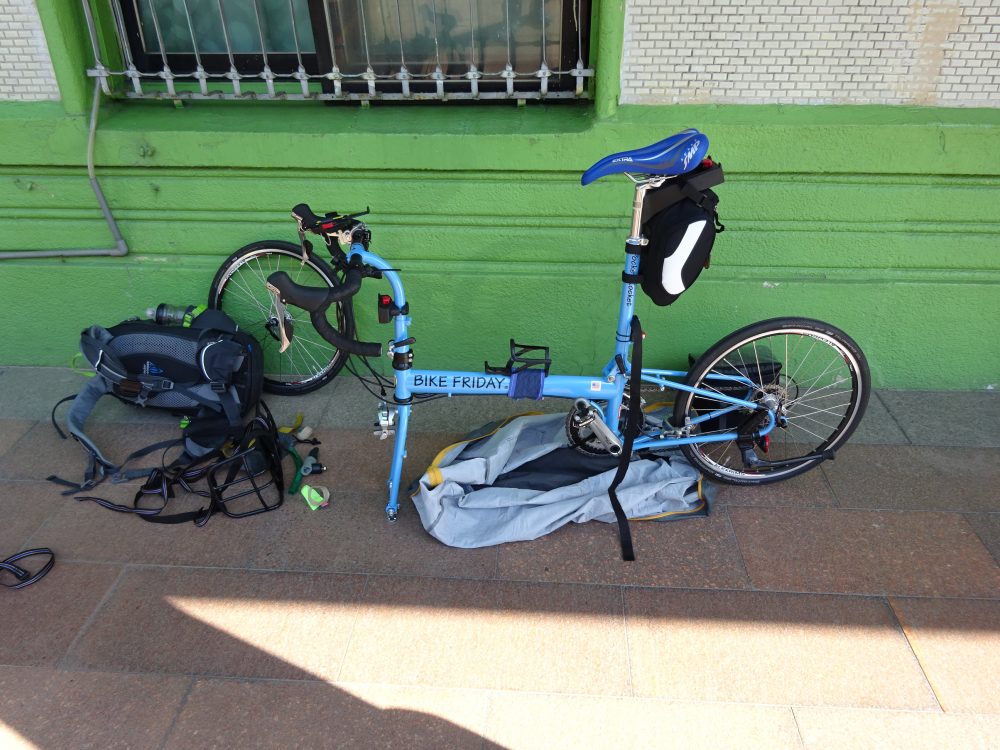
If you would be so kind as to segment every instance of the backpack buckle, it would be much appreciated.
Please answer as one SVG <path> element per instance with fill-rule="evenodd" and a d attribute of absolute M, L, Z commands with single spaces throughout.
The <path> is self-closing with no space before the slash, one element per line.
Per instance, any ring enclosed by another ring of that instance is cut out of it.
<path fill-rule="evenodd" d="M 209 385 L 212 391 L 216 393 L 225 393 L 227 390 L 227 386 L 225 382 L 221 381 L 210 381 Z"/>
<path fill-rule="evenodd" d="M 131 398 L 137 398 L 143 391 L 145 387 L 144 384 L 138 381 L 130 380 L 120 380 L 115 386 L 116 392 L 120 395 Z"/>

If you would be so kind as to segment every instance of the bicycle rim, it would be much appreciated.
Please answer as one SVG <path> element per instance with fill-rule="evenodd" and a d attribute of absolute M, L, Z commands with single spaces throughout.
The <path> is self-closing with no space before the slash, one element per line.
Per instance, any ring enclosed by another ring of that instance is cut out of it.
<path fill-rule="evenodd" d="M 266 287 L 267 276 L 278 271 L 285 271 L 296 283 L 308 286 L 333 286 L 333 282 L 320 267 L 308 260 L 303 263 L 299 253 L 272 247 L 254 250 L 235 259 L 223 273 L 212 305 L 221 309 L 258 340 L 263 350 L 265 386 L 274 393 L 303 393 L 320 386 L 331 378 L 344 358 L 342 352 L 321 337 L 313 326 L 306 311 L 292 307 L 287 307 L 286 318 L 292 321 L 293 335 L 290 347 L 282 354 L 271 296 Z M 343 326 L 342 312 L 338 304 L 336 311 L 338 328 Z"/>
<path fill-rule="evenodd" d="M 858 424 L 867 401 L 867 366 L 853 342 L 841 341 L 836 332 L 814 330 L 808 327 L 783 327 L 750 334 L 740 340 L 721 343 L 707 355 L 711 361 L 698 363 L 688 383 L 709 392 L 728 395 L 756 403 L 775 402 L 779 424 L 764 437 L 753 441 L 750 447 L 759 460 L 777 462 L 840 447 Z M 818 464 L 819 460 L 776 467 L 747 467 L 736 440 L 684 446 L 686 455 L 710 475 L 727 482 L 750 484 L 768 483 L 800 474 Z M 750 424 L 756 431 L 765 428 L 768 419 L 762 410 L 739 409 L 692 426 L 692 436 L 720 435 Z M 722 399 L 685 393 L 680 397 L 679 414 L 696 418 L 732 405 Z M 733 380 L 734 376 L 751 380 L 752 386 Z"/>

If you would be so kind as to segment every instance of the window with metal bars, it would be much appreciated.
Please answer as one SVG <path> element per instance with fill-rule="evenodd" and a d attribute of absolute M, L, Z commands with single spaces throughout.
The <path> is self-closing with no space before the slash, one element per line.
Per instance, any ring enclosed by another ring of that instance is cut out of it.
<path fill-rule="evenodd" d="M 260 98 L 315 99 L 575 98 L 588 96 L 586 81 L 594 75 L 588 64 L 590 0 L 109 0 L 124 70 L 110 70 L 99 59 L 92 73 L 107 83 L 109 76 L 124 75 L 129 81 L 128 96 L 144 98 L 164 95 L 193 98 L 234 98 L 251 95 Z"/>

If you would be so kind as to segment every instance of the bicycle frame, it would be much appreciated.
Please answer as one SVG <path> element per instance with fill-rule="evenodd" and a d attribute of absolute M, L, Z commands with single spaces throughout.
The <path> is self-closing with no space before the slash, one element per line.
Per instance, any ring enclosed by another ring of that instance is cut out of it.
<path fill-rule="evenodd" d="M 395 520 L 398 510 L 398 495 L 413 396 L 437 394 L 456 395 L 508 395 L 511 378 L 505 375 L 476 372 L 410 369 L 395 370 L 395 401 L 398 408 L 393 456 L 388 485 L 387 518 Z M 544 378 L 542 396 L 604 403 L 601 414 L 606 425 L 621 439 L 620 414 L 630 363 L 630 324 L 634 313 L 636 284 L 623 281 L 614 350 L 607 364 L 598 375 L 549 375 Z M 678 381 L 685 379 L 686 371 L 642 369 L 641 380 L 666 388 L 688 392 L 726 402 L 729 406 L 689 419 L 692 426 L 742 408 L 767 411 L 768 423 L 756 432 L 762 437 L 776 427 L 775 413 L 762 404 L 713 391 L 694 388 Z M 643 201 L 647 189 L 661 185 L 666 178 L 659 177 L 642 181 L 632 178 L 636 186 L 631 236 L 626 241 L 625 274 L 637 276 L 639 268 L 639 248 L 646 243 L 640 232 Z M 665 449 L 687 444 L 734 441 L 740 438 L 736 430 L 709 436 L 692 436 L 675 432 L 668 436 L 640 436 L 634 440 L 634 449 Z M 407 300 L 402 282 L 396 270 L 380 256 L 367 250 L 361 243 L 353 243 L 348 256 L 358 255 L 363 263 L 381 271 L 391 287 L 395 306 L 406 310 Z M 407 341 L 411 318 L 404 313 L 394 317 L 394 341 Z M 738 383 L 752 389 L 756 386 L 748 377 L 718 374 L 708 378 Z M 389 354 L 410 352 L 409 344 L 393 347 Z M 618 364 L 619 360 L 624 364 L 624 374 Z"/>

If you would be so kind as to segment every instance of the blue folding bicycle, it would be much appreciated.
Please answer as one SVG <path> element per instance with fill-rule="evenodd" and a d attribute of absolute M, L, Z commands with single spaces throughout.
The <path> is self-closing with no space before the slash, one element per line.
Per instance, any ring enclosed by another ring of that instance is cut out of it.
<path fill-rule="evenodd" d="M 393 364 L 392 397 L 380 405 L 378 425 L 383 438 L 396 433 L 388 486 L 387 518 L 396 519 L 400 478 L 412 405 L 443 395 L 498 395 L 564 398 L 571 402 L 566 422 L 567 442 L 584 453 L 620 455 L 677 447 L 707 476 L 728 483 L 753 485 L 785 480 L 817 466 L 845 443 L 862 419 L 870 393 L 870 375 L 865 355 L 851 338 L 834 326 L 807 318 L 781 317 L 754 323 L 723 338 L 694 362 L 689 372 L 631 367 L 643 335 L 634 314 L 637 289 L 665 306 L 691 285 L 708 260 L 717 225 L 716 198 L 710 188 L 724 181 L 721 166 L 708 157 L 708 138 L 692 128 L 643 149 L 613 154 L 597 162 L 581 177 L 583 186 L 608 175 L 623 174 L 635 184 L 631 230 L 626 242 L 618 321 L 610 358 L 601 371 L 585 375 L 550 374 L 548 349 L 512 344 L 507 365 L 471 372 L 414 369 L 409 305 L 399 273 L 389 262 L 369 250 L 371 231 L 358 214 L 316 214 L 304 203 L 292 209 L 301 242 L 264 241 L 245 246 L 227 259 L 213 280 L 208 304 L 223 309 L 265 348 L 266 390 L 286 394 L 306 393 L 329 382 L 352 354 L 367 359 L 387 354 Z M 352 301 L 364 278 L 385 278 L 392 295 L 379 295 L 379 321 L 394 326 L 388 345 L 356 341 Z M 653 391 L 674 391 L 673 410 L 646 405 Z M 314 251 L 306 233 L 322 236 L 332 260 L 327 263 Z"/>

